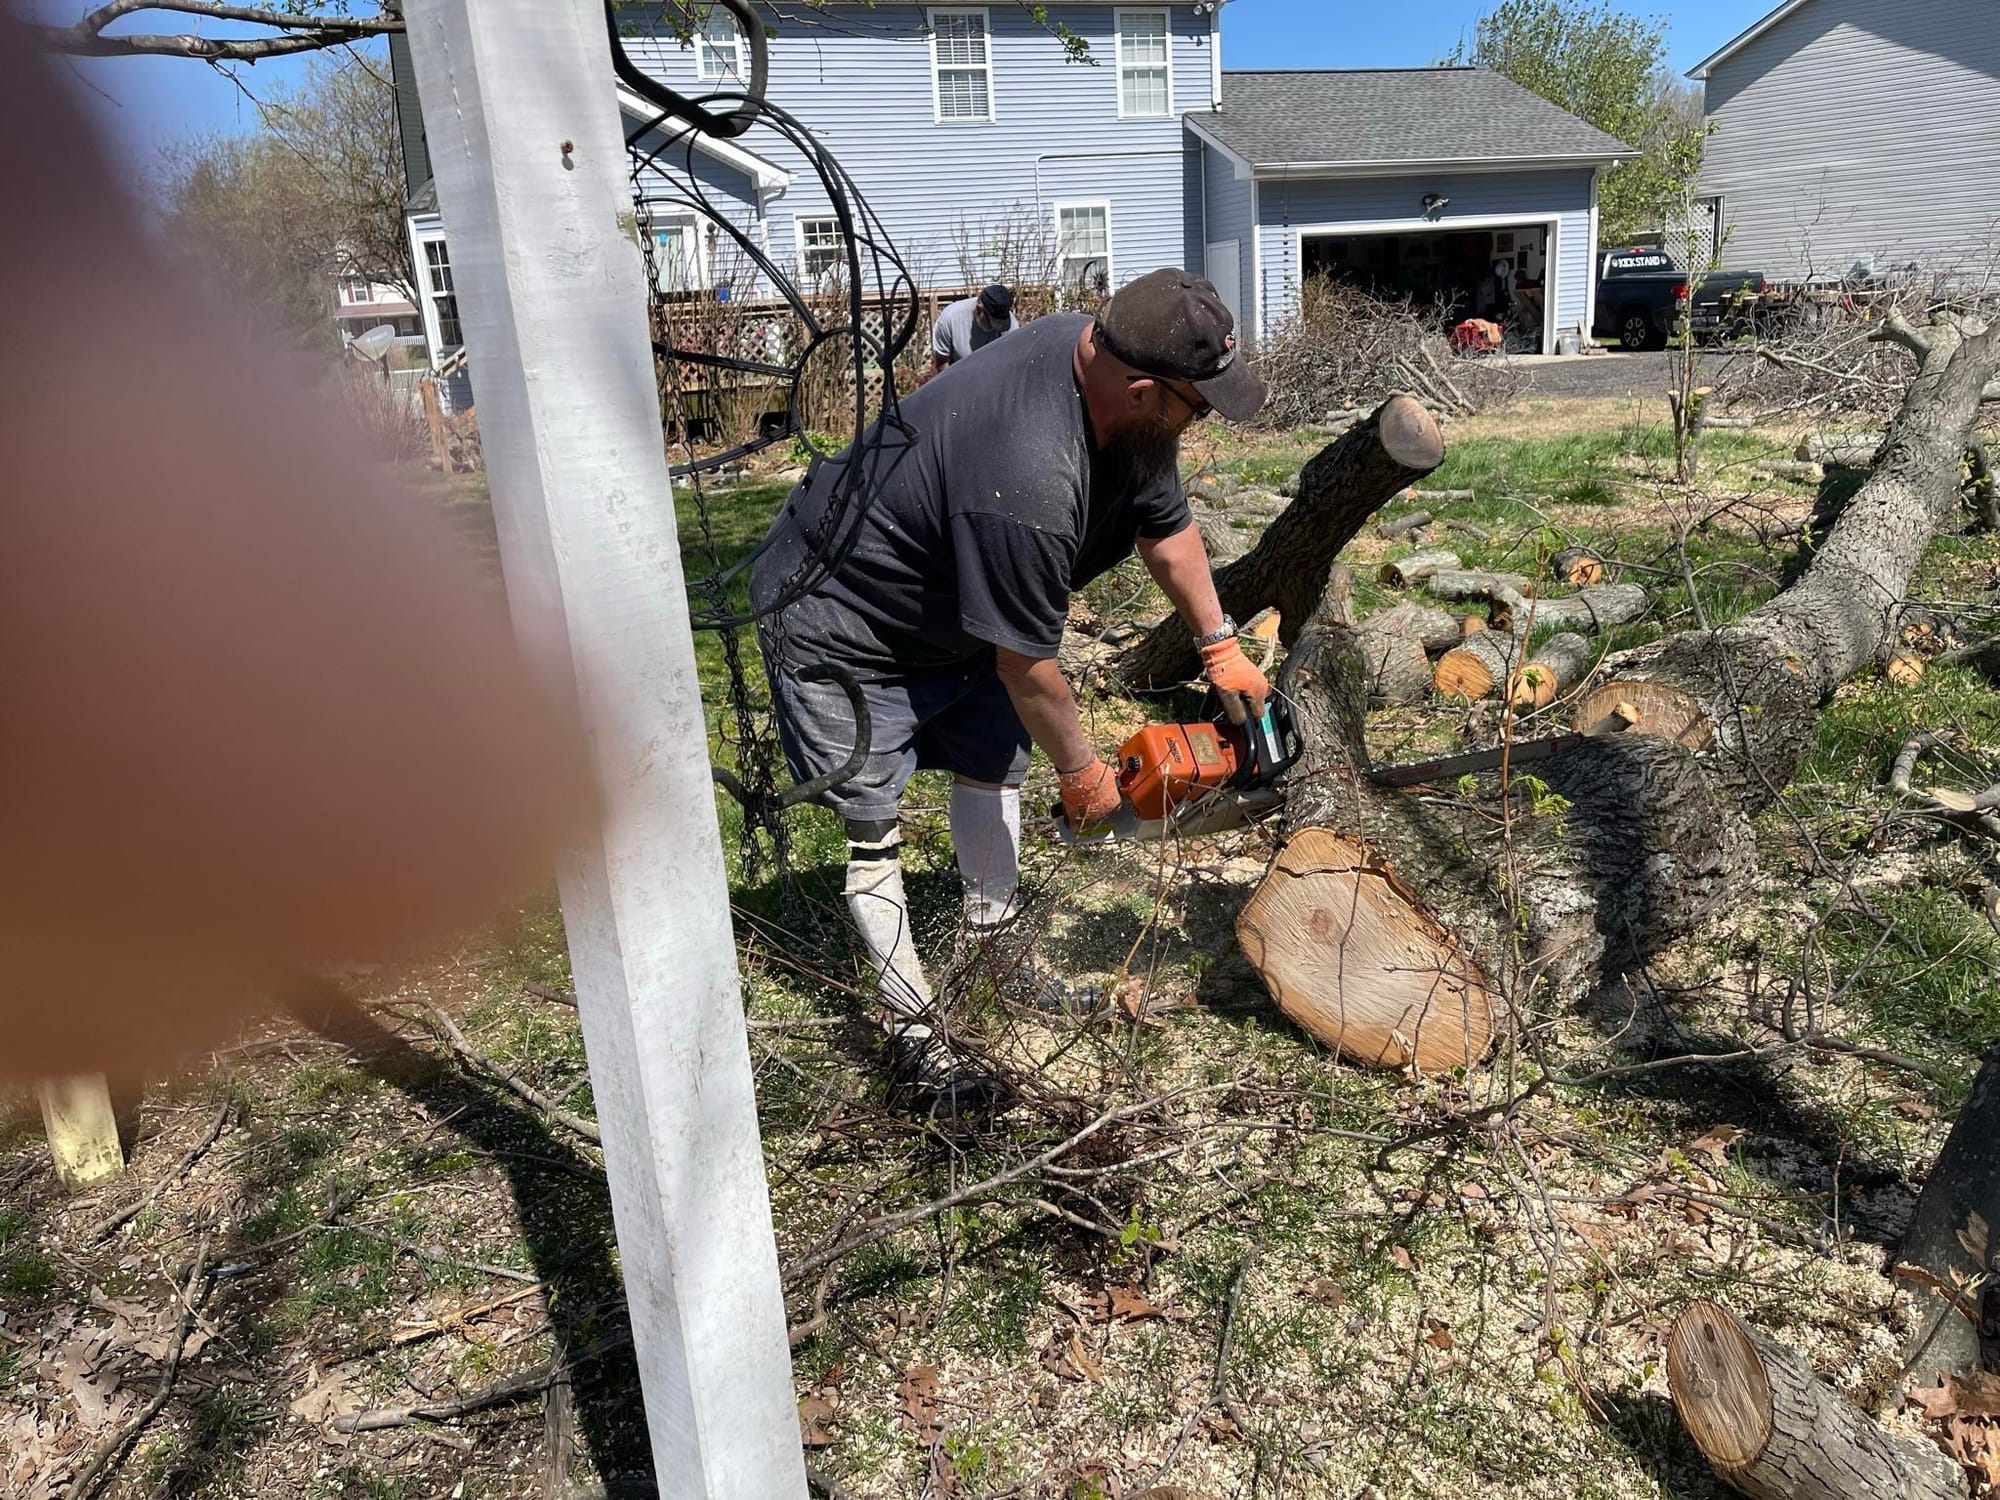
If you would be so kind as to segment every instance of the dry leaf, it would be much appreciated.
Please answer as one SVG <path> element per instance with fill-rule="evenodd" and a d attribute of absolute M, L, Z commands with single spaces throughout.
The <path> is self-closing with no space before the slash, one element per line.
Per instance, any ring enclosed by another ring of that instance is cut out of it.
<path fill-rule="evenodd" d="M 802 1446 L 808 1449 L 818 1449 L 830 1446 L 836 1440 L 828 1428 L 835 1416 L 835 1408 L 831 1402 L 819 1395 L 809 1395 L 798 1400 L 798 1408 Z"/>
<path fill-rule="evenodd" d="M 109 1398 L 118 1390 L 119 1376 L 116 1370 L 100 1371 L 92 1367 L 93 1340 L 73 1339 L 64 1345 L 58 1356 L 56 1376 L 73 1398 L 79 1422 L 92 1431 L 104 1425 L 110 1413 Z"/>
<path fill-rule="evenodd" d="M 1955 1390 L 1957 1410 L 1963 1416 L 2000 1420 L 2000 1377 L 1982 1370 L 1975 1370 L 1966 1375 L 1953 1378 L 1951 1384 Z"/>
<path fill-rule="evenodd" d="M 1691 1143 L 1689 1150 L 1708 1155 L 1719 1167 L 1725 1164 L 1728 1147 L 1748 1133 L 1732 1125 L 1724 1124 L 1711 1129 Z"/>
<path fill-rule="evenodd" d="M 1102 1364 L 1091 1352 L 1083 1341 L 1080 1330 L 1072 1330 L 1069 1337 L 1067 1352 L 1072 1365 L 1082 1377 L 1092 1382 L 1102 1381 L 1103 1376 Z"/>
<path fill-rule="evenodd" d="M 909 1368 L 896 1390 L 898 1405 L 907 1418 L 928 1443 L 942 1431 L 937 1419 L 937 1372 L 935 1366 L 919 1365 Z"/>
<path fill-rule="evenodd" d="M 1307 1299 L 1335 1309 L 1344 1305 L 1347 1299 L 1343 1289 L 1335 1282 L 1329 1279 L 1321 1279 L 1306 1285 L 1303 1294 Z"/>
<path fill-rule="evenodd" d="M 1957 1238 L 1969 1257 L 1983 1269 L 1989 1265 L 1991 1238 L 1988 1223 L 1977 1211 L 1971 1211 L 1965 1226 L 1957 1231 Z"/>
<path fill-rule="evenodd" d="M 1396 1268 L 1414 1274 L 1418 1269 L 1418 1262 L 1409 1250 L 1400 1244 L 1390 1247 L 1389 1256 L 1391 1262 Z"/>
<path fill-rule="evenodd" d="M 1425 1318 L 1427 1331 L 1424 1337 L 1424 1342 L 1440 1350 L 1451 1350 L 1456 1346 L 1448 1325 L 1443 1321 L 1433 1318 Z"/>
<path fill-rule="evenodd" d="M 1907 1118 L 1922 1121 L 1930 1120 L 1936 1118 L 1936 1109 L 1924 1101 L 1909 1096 L 1895 1101 L 1893 1107 L 1900 1114 Z"/>
<path fill-rule="evenodd" d="M 1490 1196 L 1487 1190 L 1479 1183 L 1472 1181 L 1467 1181 L 1458 1185 L 1457 1191 L 1461 1198 L 1473 1201 L 1480 1201 L 1487 1200 Z"/>
<path fill-rule="evenodd" d="M 1134 1322 L 1149 1319 L 1163 1319 L 1170 1316 L 1169 1311 L 1155 1304 L 1138 1288 L 1115 1285 L 1107 1288 L 1109 1319 L 1116 1321 Z"/>

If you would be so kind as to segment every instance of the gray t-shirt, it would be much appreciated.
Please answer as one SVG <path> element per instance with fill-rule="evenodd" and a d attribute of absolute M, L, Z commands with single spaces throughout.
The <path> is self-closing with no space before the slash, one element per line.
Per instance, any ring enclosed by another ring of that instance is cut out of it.
<path fill-rule="evenodd" d="M 1019 327 L 1018 321 L 1010 311 L 1005 329 L 982 329 L 975 316 L 977 295 L 950 304 L 940 312 L 933 328 L 931 346 L 934 355 L 955 363 Z"/>
<path fill-rule="evenodd" d="M 831 578 L 782 613 L 787 665 L 833 660 L 885 678 L 968 667 L 1000 646 L 1037 658 L 1057 655 L 1071 593 L 1130 555 L 1137 539 L 1169 537 L 1191 524 L 1191 513 L 1175 468 L 1140 482 L 1100 451 L 1091 434 L 1071 362 L 1086 316 L 1069 314 L 1039 318 L 976 359 L 944 371 L 900 403 L 903 430 L 888 427 L 872 456 L 865 508 L 844 530 L 852 545 Z M 819 462 L 792 493 L 753 572 L 752 597 L 761 608 L 779 595 L 805 558 L 805 537 L 824 514 L 849 455 Z"/>

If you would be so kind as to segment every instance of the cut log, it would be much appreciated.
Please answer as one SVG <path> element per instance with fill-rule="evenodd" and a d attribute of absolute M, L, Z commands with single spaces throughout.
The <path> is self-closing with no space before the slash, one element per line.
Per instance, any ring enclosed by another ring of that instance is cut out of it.
<path fill-rule="evenodd" d="M 1752 472 L 1763 476 L 1793 479 L 1814 483 L 1822 482 L 1825 475 L 1824 466 L 1816 462 L 1784 460 L 1770 460 L 1752 464 Z"/>
<path fill-rule="evenodd" d="M 1527 662 L 1510 677 L 1508 687 L 1509 706 L 1517 714 L 1547 707 L 1587 675 L 1594 661 L 1594 650 L 1588 638 L 1576 633 L 1561 633 L 1550 638 L 1532 653 Z"/>
<path fill-rule="evenodd" d="M 1982 1366 L 1982 1330 L 2000 1315 L 2000 1289 L 1991 1285 L 1996 1262 L 1993 1226 L 2000 1225 L 2000 1044 L 1990 1049 L 1931 1171 L 1898 1253 L 1899 1279 L 1917 1288 L 1923 1323 L 1906 1356 L 1904 1378 L 1911 1387 L 1931 1386 L 1942 1374 L 1963 1375 Z M 1984 1277 L 1987 1283 L 1976 1307 L 1945 1291 Z M 1919 1276 L 1903 1275 L 1901 1267 L 1913 1267 Z"/>
<path fill-rule="evenodd" d="M 1485 631 L 1489 628 L 1485 619 L 1477 615 L 1466 615 L 1459 620 L 1458 639 L 1465 639 Z"/>
<path fill-rule="evenodd" d="M 1426 652 L 1440 651 L 1457 644 L 1463 636 L 1461 620 L 1447 611 L 1411 600 L 1405 600 L 1362 621 L 1358 628 L 1360 635 L 1395 634 L 1416 640 Z"/>
<path fill-rule="evenodd" d="M 1796 460 L 1818 464 L 1856 468 L 1871 468 L 1884 441 L 1884 434 L 1864 433 L 1837 435 L 1814 434 L 1801 440 L 1793 453 Z"/>
<path fill-rule="evenodd" d="M 1377 1066 L 1432 1072 L 1474 1065 L 1484 1056 L 1493 1037 L 1493 1007 L 1484 976 L 1466 962 L 1449 932 L 1424 910 L 1416 895 L 1358 843 L 1326 828 L 1309 828 L 1290 838 L 1237 922 L 1237 937 L 1246 957 L 1263 978 L 1280 1010 L 1338 1056 Z"/>
<path fill-rule="evenodd" d="M 1465 638 L 1440 658 L 1433 674 L 1434 685 L 1442 695 L 1476 701 L 1489 696 L 1524 664 L 1524 639 L 1507 630 L 1489 629 Z"/>
<path fill-rule="evenodd" d="M 1570 631 L 1597 632 L 1642 618 L 1650 604 L 1643 587 L 1631 584 L 1600 584 L 1566 597 L 1527 599 L 1518 591 L 1496 586 L 1490 593 L 1496 615 L 1488 620 L 1497 628 L 1507 628 L 1508 623 L 1519 629 L 1554 627 Z"/>
<path fill-rule="evenodd" d="M 1755 424 L 1755 420 L 1749 417 L 1735 416 L 1713 416 L 1703 413 L 1701 420 L 1702 426 L 1707 430 L 1750 430 Z"/>
<path fill-rule="evenodd" d="M 1436 597 L 1453 602 L 1485 602 L 1496 587 L 1505 587 L 1525 595 L 1534 593 L 1534 585 L 1522 574 L 1459 570 L 1441 570 L 1424 580 L 1426 589 Z"/>
<path fill-rule="evenodd" d="M 1418 510 L 1393 518 L 1386 518 L 1378 522 L 1376 528 L 1378 535 L 1386 539 L 1395 539 L 1416 531 L 1430 523 L 1432 519 L 1431 513 L 1425 510 Z"/>
<path fill-rule="evenodd" d="M 1407 493 L 1412 502 L 1423 502 L 1429 504 L 1468 502 L 1476 500 L 1476 492 L 1471 489 L 1413 489 Z"/>
<path fill-rule="evenodd" d="M 1243 555 L 1249 548 L 1251 538 L 1247 532 L 1232 525 L 1227 520 L 1203 516 L 1196 524 L 1212 566 L 1228 563 Z"/>
<path fill-rule="evenodd" d="M 1437 467 L 1445 449 L 1436 422 L 1414 398 L 1396 395 L 1315 456 L 1300 473 L 1298 499 L 1270 523 L 1250 553 L 1217 571 L 1215 581 L 1222 608 L 1237 619 L 1247 619 L 1269 606 L 1280 610 L 1287 648 L 1319 604 L 1335 555 L 1388 498 Z M 1165 688 L 1196 676 L 1199 665 L 1188 630 L 1177 615 L 1170 615 L 1119 658 L 1115 674 L 1129 689 Z"/>
<path fill-rule="evenodd" d="M 1444 529 L 1468 536 L 1483 544 L 1490 543 L 1492 538 L 1490 530 L 1476 524 L 1456 519 L 1448 519 L 1443 522 Z"/>
<path fill-rule="evenodd" d="M 1384 563 L 1379 572 L 1380 581 L 1391 588 L 1402 589 L 1421 581 L 1441 571 L 1455 571 L 1461 569 L 1461 560 L 1457 554 L 1443 549 L 1425 549 Z"/>
<path fill-rule="evenodd" d="M 1575 547 L 1558 551 L 1551 560 L 1551 576 L 1563 583 L 1574 586 L 1594 585 L 1606 581 L 1607 571 L 1603 558 L 1591 548 Z"/>
<path fill-rule="evenodd" d="M 1932 1445 L 1896 1438 L 1819 1378 L 1798 1354 L 1709 1301 L 1694 1301 L 1680 1314 L 1669 1341 L 1667 1377 L 1674 1404 L 1687 1430 L 1719 1478 L 1755 1500 L 1963 1500 L 1968 1490 L 1959 1466 Z"/>

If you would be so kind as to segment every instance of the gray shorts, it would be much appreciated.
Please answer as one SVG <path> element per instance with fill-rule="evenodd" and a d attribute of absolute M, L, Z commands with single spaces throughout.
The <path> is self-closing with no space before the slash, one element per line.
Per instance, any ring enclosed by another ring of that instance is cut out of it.
<path fill-rule="evenodd" d="M 888 679 L 855 674 L 872 719 L 868 756 L 857 774 L 815 799 L 851 821 L 888 821 L 897 818 L 900 796 L 917 769 L 945 770 L 974 781 L 1018 784 L 1028 767 L 1031 740 L 990 660 L 959 670 Z M 845 765 L 856 740 L 854 716 L 846 690 L 835 681 L 801 680 L 794 664 L 783 669 L 767 657 L 777 728 L 793 780 L 798 783 Z"/>

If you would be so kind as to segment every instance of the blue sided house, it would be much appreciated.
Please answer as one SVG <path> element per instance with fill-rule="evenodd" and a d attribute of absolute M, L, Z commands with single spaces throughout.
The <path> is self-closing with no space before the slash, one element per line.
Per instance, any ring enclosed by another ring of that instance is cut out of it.
<path fill-rule="evenodd" d="M 1497 277 L 1507 277 L 1528 309 L 1529 342 L 1551 350 L 1558 332 L 1591 326 L 1598 178 L 1630 148 L 1512 83 L 1482 68 L 1228 72 L 1223 65 L 1226 0 L 1120 5 L 1049 2 L 1044 23 L 1027 4 L 771 7 L 768 97 L 798 118 L 834 153 L 879 217 L 923 290 L 957 291 L 997 277 L 1071 284 L 1089 295 L 1166 264 L 1205 272 L 1233 308 L 1250 344 L 1293 312 L 1302 278 L 1324 273 L 1387 291 L 1450 299 L 1461 317 L 1487 313 Z M 776 132 L 758 128 L 734 141 L 663 142 L 710 203 L 804 286 L 831 272 L 843 253 L 827 197 L 806 159 Z M 438 215 L 405 43 L 392 39 L 411 198 L 410 225 L 433 364 L 449 363 L 459 340 L 446 225 Z M 665 288 L 755 299 L 770 292 L 731 238 L 664 192 L 639 217 Z M 739 88 L 748 74 L 748 43 L 720 7 L 685 41 L 632 5 L 623 9 L 626 49 L 643 70 L 692 97 Z M 622 87 L 619 97 L 636 129 L 658 111 Z M 1050 22 L 1089 42 L 1087 62 L 1072 58 Z"/>

